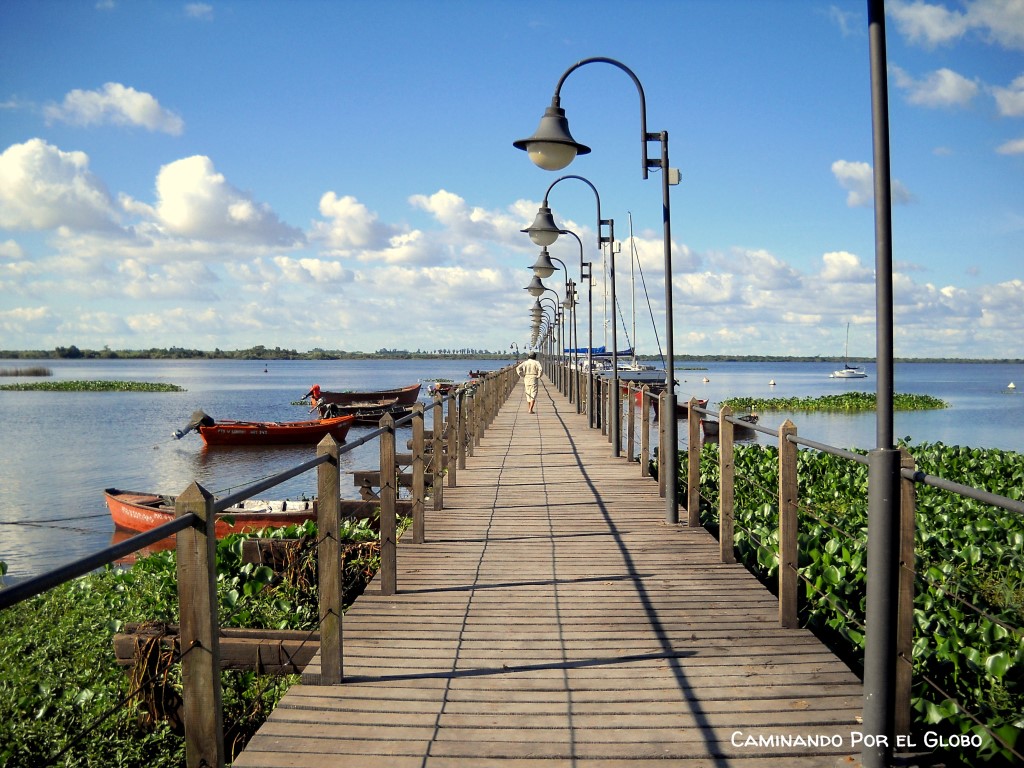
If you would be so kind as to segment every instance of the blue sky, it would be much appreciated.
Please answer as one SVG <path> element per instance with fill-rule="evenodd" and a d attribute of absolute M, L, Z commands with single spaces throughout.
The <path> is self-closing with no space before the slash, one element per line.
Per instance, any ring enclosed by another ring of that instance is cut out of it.
<path fill-rule="evenodd" d="M 561 74 L 579 59 L 603 55 L 624 62 L 644 85 L 649 131 L 669 131 L 670 162 L 683 180 L 671 190 L 676 354 L 841 354 L 849 322 L 851 355 L 874 355 L 874 218 L 871 195 L 871 124 L 866 3 L 770 0 L 517 2 L 53 1 L 1 0 L 0 5 L 0 349 L 192 347 L 234 349 L 255 345 L 356 350 L 524 347 L 530 336 L 529 268 L 539 251 L 520 230 L 530 224 L 548 186 L 562 174 L 582 175 L 598 188 L 603 216 L 616 221 L 618 296 L 630 338 L 630 254 L 636 252 L 651 304 L 639 286 L 635 343 L 640 352 L 657 353 L 651 312 L 664 339 L 661 178 L 641 179 L 638 94 L 627 74 L 607 64 L 584 65 L 567 79 L 560 94 L 574 137 L 594 150 L 557 174 L 538 169 L 511 142 L 532 134 Z M 920 0 L 887 3 L 897 356 L 1024 358 L 1024 0 Z M 584 183 L 567 180 L 553 187 L 549 200 L 557 222 L 578 233 L 595 268 L 595 338 L 602 342 L 602 255 L 596 250 L 596 197 Z M 565 236 L 550 248 L 579 283 L 579 247 Z M 562 292 L 557 275 L 544 283 Z"/>

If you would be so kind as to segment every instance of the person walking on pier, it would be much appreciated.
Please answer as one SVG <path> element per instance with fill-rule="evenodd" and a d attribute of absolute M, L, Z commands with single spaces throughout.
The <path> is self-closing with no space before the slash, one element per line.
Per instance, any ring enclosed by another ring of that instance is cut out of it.
<path fill-rule="evenodd" d="M 527 360 L 526 360 L 516 368 L 517 373 L 523 377 L 524 386 L 528 407 L 528 412 L 533 415 L 538 391 L 538 384 L 539 378 L 542 373 L 542 365 L 536 360 L 537 356 L 536 352 L 530 352 Z"/>

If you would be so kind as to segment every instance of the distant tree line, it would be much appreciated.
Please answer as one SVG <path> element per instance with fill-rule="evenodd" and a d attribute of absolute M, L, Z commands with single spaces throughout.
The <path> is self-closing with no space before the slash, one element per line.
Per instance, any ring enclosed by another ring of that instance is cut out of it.
<path fill-rule="evenodd" d="M 36 360 L 59 359 L 222 359 L 245 360 L 323 360 L 364 359 L 471 358 L 475 359 L 488 358 L 502 359 L 510 355 L 506 352 L 493 352 L 481 349 L 441 349 L 429 351 L 418 349 L 414 352 L 406 350 L 381 348 L 374 352 L 314 349 L 304 352 L 278 347 L 270 348 L 260 345 L 240 350 L 222 350 L 218 348 L 211 351 L 178 347 L 119 350 L 112 350 L 106 346 L 102 350 L 83 349 L 73 345 L 66 347 L 61 346 L 51 350 L 0 350 L 0 359 L 29 359 Z"/>
<path fill-rule="evenodd" d="M 48 350 L 0 350 L 0 359 L 27 359 L 36 360 L 59 359 L 219 359 L 242 360 L 323 360 L 367 359 L 507 359 L 514 353 L 472 348 L 442 348 L 431 350 L 418 349 L 414 351 L 399 349 L 381 348 L 373 352 L 315 349 L 304 352 L 278 347 L 270 348 L 260 345 L 240 350 L 201 350 L 178 347 L 131 350 L 112 350 L 106 345 L 101 350 L 82 349 L 72 345 Z M 833 363 L 838 359 L 834 356 L 704 355 L 681 356 L 677 354 L 677 366 L 687 361 L 700 362 L 804 362 Z M 897 358 L 896 362 L 990 363 L 1024 364 L 1024 359 L 916 358 Z M 640 355 L 639 359 L 659 363 L 662 359 L 656 355 Z M 872 363 L 875 358 L 865 357 L 850 357 L 851 362 Z"/>

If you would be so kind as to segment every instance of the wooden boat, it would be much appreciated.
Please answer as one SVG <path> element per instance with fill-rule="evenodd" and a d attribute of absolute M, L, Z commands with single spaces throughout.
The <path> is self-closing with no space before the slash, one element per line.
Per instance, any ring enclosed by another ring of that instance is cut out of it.
<path fill-rule="evenodd" d="M 701 418 L 700 422 L 705 436 L 719 436 L 720 426 L 718 420 Z M 757 424 L 759 419 L 758 414 L 750 413 L 736 417 L 738 421 L 751 425 Z M 738 431 L 746 429 L 744 424 L 734 423 L 734 429 Z M 745 431 L 753 431 L 748 429 Z"/>
<path fill-rule="evenodd" d="M 216 421 L 201 411 L 196 411 L 186 428 L 173 433 L 177 440 L 193 429 L 199 432 L 205 444 L 221 446 L 304 444 L 316 444 L 330 433 L 339 443 L 343 442 L 355 419 L 353 415 L 348 415 L 304 421 L 288 422 L 263 422 L 228 420 Z"/>
<path fill-rule="evenodd" d="M 217 514 L 215 525 L 216 534 L 219 539 L 229 534 L 297 524 L 316 519 L 317 506 L 315 501 L 305 500 L 272 501 L 248 500 Z M 107 506 L 116 527 L 123 530 L 138 532 L 148 531 L 175 518 L 174 496 L 120 490 L 116 488 L 108 488 L 104 491 Z"/>
<path fill-rule="evenodd" d="M 353 425 L 378 427 L 381 418 L 386 414 L 390 415 L 396 420 L 407 415 L 412 411 L 411 407 L 399 404 L 395 398 L 387 400 L 341 405 L 330 403 L 323 403 L 317 406 L 321 418 L 350 415 L 354 417 Z"/>
<path fill-rule="evenodd" d="M 355 419 L 353 414 L 334 418 L 292 422 L 254 422 L 229 420 L 219 421 L 211 426 L 201 426 L 198 430 L 204 442 L 208 445 L 271 445 L 294 444 L 316 444 L 330 433 L 339 443 L 344 442 L 346 436 Z"/>
<path fill-rule="evenodd" d="M 334 403 L 340 405 L 349 405 L 363 403 L 374 403 L 387 400 L 395 400 L 397 405 L 410 406 L 416 403 L 422 385 L 418 382 L 408 386 L 392 389 L 373 391 L 346 391 L 338 392 L 321 390 L 320 385 L 315 385 L 304 395 L 303 399 L 309 398 L 312 406 L 322 403 Z"/>
<path fill-rule="evenodd" d="M 451 381 L 434 381 L 428 388 L 428 392 L 431 396 L 438 395 L 444 396 L 450 393 L 450 391 L 459 385 Z"/>

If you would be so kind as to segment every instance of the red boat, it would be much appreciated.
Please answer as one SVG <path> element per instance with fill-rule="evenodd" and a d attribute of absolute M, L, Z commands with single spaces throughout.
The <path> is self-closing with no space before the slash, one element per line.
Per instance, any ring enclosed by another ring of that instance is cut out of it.
<path fill-rule="evenodd" d="M 193 429 L 198 431 L 206 445 L 229 445 L 233 446 L 254 445 L 316 444 L 330 433 L 339 443 L 343 441 L 356 418 L 352 415 L 343 415 L 331 418 L 292 422 L 259 422 L 228 420 L 216 421 L 201 411 L 196 411 L 186 428 L 172 433 L 177 440 Z"/>
<path fill-rule="evenodd" d="M 364 403 L 376 403 L 393 400 L 398 406 L 410 406 L 416 403 L 421 387 L 421 383 L 416 383 L 408 386 L 393 389 L 374 391 L 352 391 L 336 392 L 321 390 L 320 385 L 315 385 L 304 395 L 303 399 L 309 398 L 313 407 L 321 403 L 334 403 L 340 405 L 348 405 Z"/>
<path fill-rule="evenodd" d="M 294 444 L 316 444 L 328 434 L 332 435 L 339 443 L 343 442 L 355 418 L 352 414 L 332 418 L 293 422 L 254 422 L 226 420 L 217 422 L 211 426 L 200 426 L 198 430 L 206 445 L 271 445 Z"/>
<path fill-rule="evenodd" d="M 215 527 L 218 539 L 229 534 L 297 524 L 316 519 L 317 506 L 315 501 L 304 500 L 272 501 L 248 500 L 217 514 Z M 106 504 L 116 527 L 123 530 L 143 532 L 175 519 L 175 496 L 125 491 L 115 488 L 107 488 L 105 492 Z M 225 516 L 230 516 L 232 520 L 228 521 Z"/>

